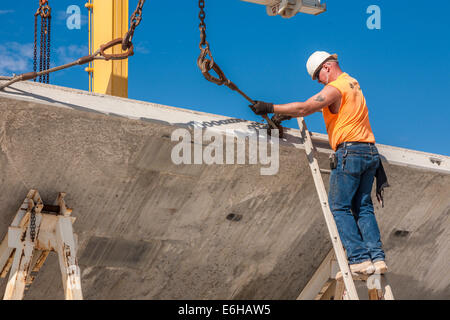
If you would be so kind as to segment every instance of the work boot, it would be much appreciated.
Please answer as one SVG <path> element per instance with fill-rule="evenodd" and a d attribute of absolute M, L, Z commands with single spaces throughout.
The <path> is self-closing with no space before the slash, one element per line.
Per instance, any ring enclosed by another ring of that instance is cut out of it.
<path fill-rule="evenodd" d="M 381 260 L 373 263 L 373 264 L 375 268 L 375 274 L 382 274 L 386 273 L 388 269 L 386 264 L 385 261 Z"/>
<path fill-rule="evenodd" d="M 375 268 L 370 259 L 361 263 L 355 264 L 351 264 L 350 266 L 350 270 L 353 276 L 354 275 L 370 275 L 374 273 L 375 272 Z M 340 270 L 336 275 L 336 279 L 338 279 L 342 278 L 342 274 Z"/>
<path fill-rule="evenodd" d="M 353 275 L 354 274 L 358 274 L 369 275 L 374 273 L 375 272 L 375 268 L 371 261 L 372 260 L 368 260 L 358 264 L 354 264 L 350 265 L 350 269 Z"/>

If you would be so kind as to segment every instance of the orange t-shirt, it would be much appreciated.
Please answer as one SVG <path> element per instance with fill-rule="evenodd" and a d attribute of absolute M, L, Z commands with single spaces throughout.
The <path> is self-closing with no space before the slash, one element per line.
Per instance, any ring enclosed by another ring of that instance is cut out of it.
<path fill-rule="evenodd" d="M 342 95 L 340 108 L 337 114 L 333 114 L 328 107 L 322 109 L 330 145 L 335 152 L 338 145 L 344 142 L 368 142 L 375 143 L 375 139 L 370 126 L 368 114 L 368 110 L 364 96 L 357 80 L 351 77 L 347 73 L 343 73 L 334 81 L 328 84 L 338 89 Z"/>

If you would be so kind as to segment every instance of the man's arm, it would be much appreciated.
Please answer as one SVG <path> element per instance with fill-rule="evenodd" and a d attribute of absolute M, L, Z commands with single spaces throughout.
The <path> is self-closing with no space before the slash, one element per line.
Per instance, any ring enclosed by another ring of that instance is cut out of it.
<path fill-rule="evenodd" d="M 322 108 L 327 107 L 340 100 L 342 95 L 339 90 L 332 86 L 325 86 L 323 90 L 306 101 L 304 102 L 296 102 L 285 104 L 278 105 L 274 105 L 274 113 L 288 115 L 294 117 L 304 117 L 321 110 Z"/>

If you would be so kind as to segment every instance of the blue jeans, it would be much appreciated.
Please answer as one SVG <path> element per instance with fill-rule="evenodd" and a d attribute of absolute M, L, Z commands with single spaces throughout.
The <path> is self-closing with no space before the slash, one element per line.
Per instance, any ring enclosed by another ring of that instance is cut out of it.
<path fill-rule="evenodd" d="M 379 165 L 380 158 L 376 146 L 365 144 L 357 144 L 348 146 L 338 149 L 336 153 L 337 161 L 337 167 L 331 171 L 329 197 L 330 208 L 333 214 L 343 246 L 346 250 L 349 264 L 355 264 L 370 260 L 374 261 L 385 260 L 385 256 L 382 246 L 378 225 L 375 217 L 371 195 L 375 172 Z"/>

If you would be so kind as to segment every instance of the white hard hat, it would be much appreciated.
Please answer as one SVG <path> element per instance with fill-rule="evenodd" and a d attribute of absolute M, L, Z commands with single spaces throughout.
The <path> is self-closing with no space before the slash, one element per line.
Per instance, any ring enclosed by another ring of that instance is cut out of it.
<path fill-rule="evenodd" d="M 312 80 L 316 80 L 315 74 L 323 64 L 323 63 L 331 58 L 334 60 L 337 60 L 337 54 L 331 54 L 327 52 L 323 51 L 315 51 L 309 58 L 306 65 L 307 69 L 308 72 L 312 79 Z"/>

